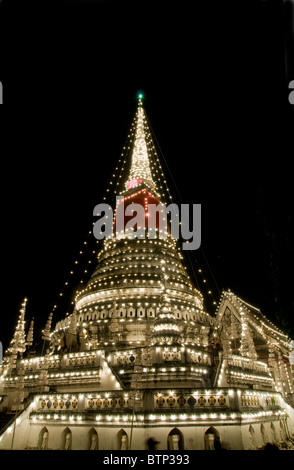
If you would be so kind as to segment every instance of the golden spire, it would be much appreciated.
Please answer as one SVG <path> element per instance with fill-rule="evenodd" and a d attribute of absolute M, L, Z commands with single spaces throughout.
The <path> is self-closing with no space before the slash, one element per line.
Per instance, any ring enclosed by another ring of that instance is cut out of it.
<path fill-rule="evenodd" d="M 151 171 L 146 136 L 148 129 L 146 129 L 146 119 L 142 101 L 142 94 L 138 94 L 138 106 L 135 118 L 136 129 L 135 132 L 135 137 L 132 154 L 132 162 L 127 184 L 128 188 L 138 184 L 140 182 L 137 180 L 145 180 L 150 184 L 155 187 Z"/>

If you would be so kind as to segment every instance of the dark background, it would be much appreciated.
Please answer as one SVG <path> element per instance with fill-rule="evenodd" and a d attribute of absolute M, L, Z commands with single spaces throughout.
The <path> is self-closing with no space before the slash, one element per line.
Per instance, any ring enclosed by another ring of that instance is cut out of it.
<path fill-rule="evenodd" d="M 93 221 L 92 210 L 101 201 L 118 160 L 136 109 L 136 92 L 143 89 L 145 96 L 144 105 L 167 166 L 162 162 L 175 202 L 202 203 L 202 248 L 188 256 L 187 263 L 192 277 L 203 293 L 207 310 L 213 314 L 222 289 L 230 289 L 246 301 L 258 307 L 280 328 L 294 337 L 293 250 L 293 123 L 291 113 L 293 109 L 287 100 L 290 68 L 285 67 L 285 32 L 283 3 L 278 1 L 229 1 L 187 2 L 143 1 L 19 2 L 3 0 L 0 7 L 1 63 L 0 77 L 4 88 L 5 115 L 1 125 L 2 277 L 0 338 L 5 348 L 11 338 L 22 298 L 28 297 L 27 320 L 34 316 L 37 325 L 36 340 L 57 300 L 53 324 L 69 312 L 74 289 L 87 279 L 84 270 L 96 240 L 87 235 Z M 68 275 L 73 266 L 75 275 Z"/>

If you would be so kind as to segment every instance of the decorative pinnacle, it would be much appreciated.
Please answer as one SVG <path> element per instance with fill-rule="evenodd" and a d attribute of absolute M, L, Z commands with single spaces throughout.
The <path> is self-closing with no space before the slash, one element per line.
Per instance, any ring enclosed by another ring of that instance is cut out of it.
<path fill-rule="evenodd" d="M 144 95 L 142 91 L 140 91 L 137 93 L 137 97 L 139 101 L 142 101 L 144 97 Z"/>
<path fill-rule="evenodd" d="M 130 172 L 128 182 L 130 182 L 141 179 L 144 179 L 150 182 L 155 187 L 151 172 L 146 136 L 146 130 L 144 121 L 145 119 L 145 115 L 140 96 L 144 96 L 141 92 L 138 96 L 139 100 L 135 120 L 136 128 L 134 137 L 134 141 L 132 155 L 132 160 Z"/>

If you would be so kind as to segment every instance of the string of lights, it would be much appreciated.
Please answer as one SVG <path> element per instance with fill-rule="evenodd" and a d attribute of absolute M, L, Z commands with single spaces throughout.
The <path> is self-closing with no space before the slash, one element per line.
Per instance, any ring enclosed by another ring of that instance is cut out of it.
<path fill-rule="evenodd" d="M 64 297 L 66 289 L 69 293 L 72 287 L 73 289 L 73 279 L 78 276 L 79 272 L 81 273 L 80 283 L 81 285 L 88 281 L 89 276 L 90 266 L 97 257 L 100 245 L 100 240 L 96 240 L 93 235 L 93 229 L 91 228 L 82 242 L 81 247 L 68 273 L 68 275 L 64 283 L 63 287 L 59 292 L 52 308 L 50 312 L 49 317 L 56 313 L 60 303 L 60 299 Z M 129 147 L 127 139 L 116 165 L 108 186 L 105 191 L 103 198 L 102 198 L 104 202 L 109 201 L 109 204 L 113 204 L 114 198 L 117 193 L 118 188 L 121 183 L 124 170 L 127 160 L 127 154 L 126 150 Z M 83 267 L 83 256 L 87 256 L 84 263 L 84 270 Z M 69 303 L 74 306 L 74 300 Z M 93 227 L 94 222 L 90 223 Z"/>
<path fill-rule="evenodd" d="M 221 293 L 206 257 L 204 251 L 202 247 L 200 247 L 200 250 L 208 267 L 211 276 L 217 291 L 218 295 L 215 294 L 210 282 L 208 280 L 204 273 L 203 268 L 199 264 L 197 257 L 192 249 L 192 255 L 187 251 L 186 253 L 192 272 L 193 272 L 194 280 L 199 290 L 203 291 L 205 285 L 205 291 L 212 300 L 212 305 L 217 305 L 217 298 Z M 183 201 L 179 190 L 170 171 L 168 164 L 165 158 L 162 150 L 156 138 L 155 134 L 149 121 L 146 115 L 146 125 L 150 128 L 151 132 L 149 132 L 153 147 L 154 152 L 151 153 L 152 157 L 154 157 L 155 165 L 157 164 L 159 169 L 159 174 L 158 178 L 162 177 L 162 181 L 165 185 L 165 189 L 164 193 L 168 194 L 170 203 L 173 201 L 170 190 L 168 186 L 160 160 L 155 148 L 151 134 L 152 131 L 153 138 L 156 142 L 156 145 L 160 152 L 161 157 L 166 167 L 174 187 L 178 195 L 180 203 L 183 203 Z M 202 286 L 199 285 L 198 278 L 200 274 L 202 281 Z M 194 267 L 196 263 L 198 275 L 196 273 Z M 191 256 L 193 255 L 194 264 L 192 261 Z"/>

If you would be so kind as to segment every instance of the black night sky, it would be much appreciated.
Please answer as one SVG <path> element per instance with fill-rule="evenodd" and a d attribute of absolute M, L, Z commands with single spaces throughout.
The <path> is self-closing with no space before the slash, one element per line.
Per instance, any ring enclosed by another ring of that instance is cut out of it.
<path fill-rule="evenodd" d="M 206 290 L 212 289 L 214 299 L 218 301 L 221 290 L 229 288 L 243 299 L 256 306 L 278 326 L 294 338 L 293 268 L 294 264 L 293 201 L 293 127 L 287 95 L 287 78 L 285 74 L 284 32 L 282 1 L 243 1 L 185 2 L 121 1 L 5 2 L 1 4 L 1 72 L 6 110 L 1 126 L 2 226 L 2 294 L 0 339 L 5 348 L 11 338 L 22 298 L 28 297 L 27 320 L 34 316 L 39 329 L 43 327 L 59 293 L 70 303 L 69 293 L 78 287 L 87 261 L 87 252 L 95 243 L 90 236 L 86 249 L 82 244 L 91 228 L 93 207 L 101 202 L 120 154 L 136 109 L 136 92 L 143 89 L 145 95 L 144 106 L 168 168 L 163 164 L 168 182 L 176 203 L 202 203 L 202 249 L 190 254 L 199 287 L 204 294 L 206 307 L 210 313 L 215 313 Z M 55 313 L 54 324 L 71 310 L 61 301 Z M 64 282 L 73 280 L 64 290 Z M 74 265 L 75 275 L 68 275 Z M 194 275 L 188 259 L 188 270 Z M 86 255 L 78 257 L 83 248 Z"/>

